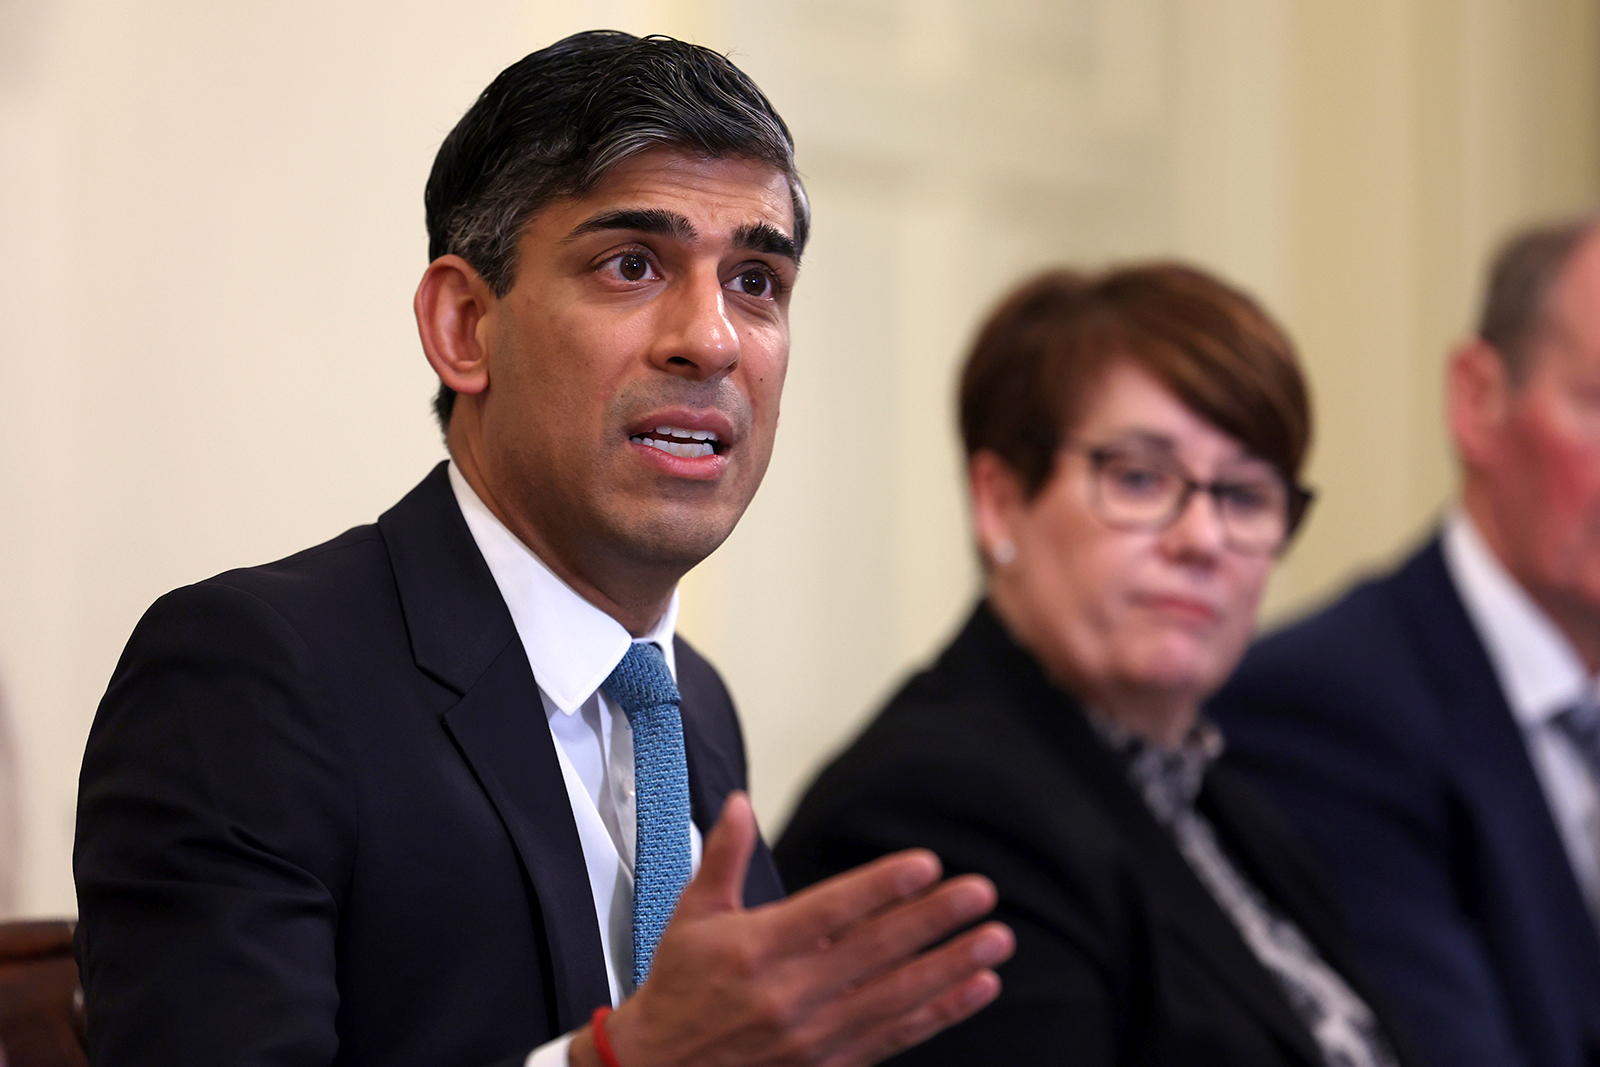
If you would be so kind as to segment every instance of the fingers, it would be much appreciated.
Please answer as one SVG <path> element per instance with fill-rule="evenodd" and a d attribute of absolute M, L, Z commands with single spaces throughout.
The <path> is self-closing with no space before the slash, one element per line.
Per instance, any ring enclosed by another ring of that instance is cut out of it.
<path fill-rule="evenodd" d="M 990 880 L 978 875 L 966 875 L 948 880 L 929 892 L 886 909 L 841 934 L 822 962 L 841 984 L 856 982 L 900 963 L 915 952 L 978 920 L 994 908 L 998 896 Z"/>
<path fill-rule="evenodd" d="M 681 894 L 675 915 L 690 918 L 742 908 L 744 887 L 747 871 L 758 837 L 757 823 L 748 795 L 742 791 L 732 791 L 727 797 L 719 820 L 704 842 L 700 869 Z"/>
<path fill-rule="evenodd" d="M 829 1062 L 841 1064 L 871 1064 L 921 1042 L 939 1031 L 965 1019 L 996 999 L 1002 983 L 993 969 L 1011 956 L 1015 946 L 1013 933 L 1004 924 L 989 922 L 903 965 L 885 972 L 839 1000 L 833 1025 L 843 1038 Z"/>
<path fill-rule="evenodd" d="M 890 1019 L 933 1010 L 946 1026 L 985 1005 L 998 991 L 997 977 L 992 983 L 982 975 L 993 976 L 993 969 L 1009 959 L 1015 948 L 1015 938 L 1010 928 L 999 922 L 988 922 L 867 982 L 850 998 L 847 1013 L 865 1022 L 875 1019 Z M 962 1008 L 963 1014 L 951 1015 L 948 1010 Z M 979 996 L 987 990 L 991 995 Z"/>
<path fill-rule="evenodd" d="M 769 929 L 771 950 L 780 955 L 797 955 L 815 950 L 819 943 L 832 941 L 846 934 L 863 920 L 928 888 L 937 881 L 941 872 L 938 859 L 927 850 L 913 849 L 890 855 L 828 879 L 764 909 L 764 916 Z"/>
<path fill-rule="evenodd" d="M 921 1043 L 939 1032 L 964 1020 L 994 1001 L 1001 989 L 1001 980 L 993 971 L 985 970 L 974 975 L 913 1011 L 866 1034 L 835 1052 L 832 1062 L 864 1065 L 873 1064 Z"/>
<path fill-rule="evenodd" d="M 905 901 L 894 902 L 822 942 L 811 941 L 810 954 L 802 963 L 811 986 L 820 997 L 835 997 L 883 972 L 904 965 L 918 952 L 985 916 L 995 907 L 995 884 L 980 875 L 962 875 Z M 1009 949 L 998 958 L 1009 957 Z"/>

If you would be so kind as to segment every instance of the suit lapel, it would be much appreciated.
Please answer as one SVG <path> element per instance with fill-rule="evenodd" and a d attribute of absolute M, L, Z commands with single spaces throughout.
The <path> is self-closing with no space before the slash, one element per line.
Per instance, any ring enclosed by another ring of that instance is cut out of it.
<path fill-rule="evenodd" d="M 728 705 L 728 697 L 720 684 L 712 685 L 702 679 L 700 671 L 688 669 L 691 657 L 700 664 L 699 655 L 679 638 L 676 643 L 687 766 L 689 772 L 692 819 L 703 835 L 710 833 L 720 815 L 722 805 L 731 790 L 746 788 L 741 737 L 737 733 L 719 740 L 719 733 L 706 724 L 718 704 Z M 784 896 L 780 878 L 768 847 L 760 841 L 751 859 L 745 887 L 745 902 L 748 907 L 778 899 Z M 727 706 L 724 713 L 737 730 L 731 706 Z M 739 751 L 727 750 L 729 743 Z"/>
<path fill-rule="evenodd" d="M 1403 1027 L 1389 1009 L 1382 996 L 1363 982 L 1361 965 L 1347 945 L 1337 907 L 1317 875 L 1316 862 L 1292 830 L 1264 798 L 1225 765 L 1211 770 L 1201 801 L 1239 867 L 1274 905 L 1292 920 L 1322 958 L 1367 1005 L 1404 1063 L 1412 1058 Z"/>
<path fill-rule="evenodd" d="M 1219 986 L 1228 990 L 1307 1065 L 1322 1065 L 1322 1057 L 1301 1020 L 1294 1013 L 1284 993 L 1247 944 L 1241 933 L 1177 849 L 1169 831 L 1158 823 L 1122 775 L 1122 769 L 1103 747 L 1100 753 L 1110 760 L 1123 787 L 1109 806 L 1125 831 L 1135 863 L 1145 868 L 1141 882 L 1147 887 L 1156 912 L 1163 917 L 1173 938 L 1188 948 L 1194 960 L 1214 977 Z M 1226 835 L 1224 827 L 1215 823 L 1216 812 L 1210 813 L 1219 835 Z M 1267 886 L 1257 886 L 1274 898 Z"/>
<path fill-rule="evenodd" d="M 1487 655 L 1450 578 L 1437 537 L 1396 575 L 1393 601 L 1441 707 L 1450 710 L 1442 731 L 1454 784 L 1483 837 L 1481 845 L 1491 856 L 1472 860 L 1491 865 L 1496 885 L 1487 888 L 1514 904 L 1503 909 L 1486 935 L 1510 942 L 1509 954 L 1537 957 L 1539 963 L 1522 979 L 1540 988 L 1518 991 L 1539 1004 L 1541 1011 L 1571 1017 L 1573 1028 L 1587 1028 L 1593 1041 L 1600 1037 L 1600 941 L 1523 737 Z"/>
<path fill-rule="evenodd" d="M 581 1024 L 595 1007 L 610 1003 L 610 993 L 593 895 L 582 850 L 551 735 L 521 643 L 513 640 L 460 702 L 445 715 L 446 725 L 499 815 L 515 845 L 533 890 L 550 948 L 553 991 L 559 1028 L 563 1033 Z"/>
<path fill-rule="evenodd" d="M 951 653 L 974 655 L 984 662 L 972 669 L 978 678 L 1006 678 L 1011 688 L 1008 703 L 1025 717 L 1084 782 L 1124 837 L 1127 858 L 1138 871 L 1137 881 L 1151 901 L 1152 912 L 1192 957 L 1308 1066 L 1321 1067 L 1323 1058 L 1284 995 L 1233 924 L 1179 852 L 1168 830 L 1159 824 L 1129 782 L 1120 760 L 1097 735 L 1080 706 L 1047 681 L 1031 658 L 1014 645 L 987 607 L 982 607 Z"/>
<path fill-rule="evenodd" d="M 720 814 L 721 806 L 730 790 L 741 787 L 725 756 L 706 733 L 697 714 L 697 694 L 687 689 L 682 692 L 682 714 L 686 759 L 688 767 L 692 819 L 703 835 L 710 833 Z"/>
<path fill-rule="evenodd" d="M 378 524 L 388 548 L 417 666 L 462 696 L 444 715 L 444 723 L 511 837 L 531 886 L 536 921 L 542 923 L 550 949 L 551 982 L 559 1032 L 577 1027 L 592 1008 L 609 1002 L 609 987 L 587 869 L 553 742 L 543 716 L 537 686 L 506 607 L 460 513 L 441 462 L 420 485 L 381 517 Z"/>

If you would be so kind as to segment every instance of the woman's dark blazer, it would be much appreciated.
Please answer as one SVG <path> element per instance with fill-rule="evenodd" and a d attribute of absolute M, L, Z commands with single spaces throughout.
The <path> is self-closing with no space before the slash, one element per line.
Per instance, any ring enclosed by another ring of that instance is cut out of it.
<path fill-rule="evenodd" d="M 1017 935 L 1017 954 L 999 970 L 1004 986 L 998 1002 L 895 1062 L 907 1064 L 1227 1065 L 1321 1067 L 1321 1055 L 1284 996 L 1128 782 L 1120 761 L 1093 730 L 1080 707 L 1047 680 L 1031 657 L 1014 643 L 988 608 L 982 604 L 932 668 L 913 677 L 852 746 L 825 769 L 803 798 L 775 852 L 787 885 L 795 889 L 894 849 L 922 845 L 938 853 L 950 873 L 978 871 L 994 880 L 1001 896 L 997 914 Z M 1198 801 L 1236 863 L 1371 1004 L 1371 992 L 1355 974 L 1332 905 L 1304 850 L 1263 800 L 1224 768 L 1212 767 Z M 1373 1004 L 1390 1033 L 1390 1018 Z"/>

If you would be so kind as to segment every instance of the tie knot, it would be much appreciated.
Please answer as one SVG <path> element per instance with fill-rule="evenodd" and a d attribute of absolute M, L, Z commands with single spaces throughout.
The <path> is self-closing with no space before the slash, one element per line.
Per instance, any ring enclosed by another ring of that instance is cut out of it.
<path fill-rule="evenodd" d="M 679 691 L 666 665 L 664 654 L 655 643 L 634 642 L 601 687 L 625 712 L 631 721 L 641 712 L 667 705 L 677 707 L 681 701 Z"/>

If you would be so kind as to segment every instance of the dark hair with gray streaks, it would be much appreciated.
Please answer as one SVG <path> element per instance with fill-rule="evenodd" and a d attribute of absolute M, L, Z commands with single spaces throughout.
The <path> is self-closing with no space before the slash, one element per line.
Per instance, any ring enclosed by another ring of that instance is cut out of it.
<path fill-rule="evenodd" d="M 1600 225 L 1600 217 L 1592 214 L 1543 224 L 1517 232 L 1505 242 L 1491 263 L 1477 335 L 1497 350 L 1513 382 L 1520 382 L 1529 370 L 1528 350 L 1545 325 L 1550 293 L 1571 256 Z"/>
<path fill-rule="evenodd" d="M 517 241 L 533 214 L 556 199 L 584 194 L 620 162 L 647 149 L 665 145 L 714 158 L 745 158 L 770 165 L 787 177 L 794 209 L 796 249 L 803 249 L 809 230 L 809 204 L 794 165 L 792 136 L 761 90 L 727 58 L 709 49 L 663 36 L 636 37 L 616 31 L 591 31 L 570 36 L 513 64 L 495 78 L 442 143 L 426 185 L 425 198 L 430 260 L 453 252 L 468 261 L 498 295 L 505 295 L 515 279 Z M 442 383 L 433 405 L 442 427 L 447 429 L 456 394 Z"/>

